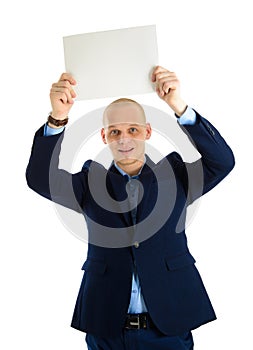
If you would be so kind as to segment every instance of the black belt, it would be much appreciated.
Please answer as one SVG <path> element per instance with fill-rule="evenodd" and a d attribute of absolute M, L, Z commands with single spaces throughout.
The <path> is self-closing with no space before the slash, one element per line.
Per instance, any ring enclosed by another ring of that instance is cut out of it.
<path fill-rule="evenodd" d="M 125 326 L 126 329 L 144 329 L 153 328 L 155 327 L 148 313 L 142 313 L 140 314 L 127 314 Z"/>

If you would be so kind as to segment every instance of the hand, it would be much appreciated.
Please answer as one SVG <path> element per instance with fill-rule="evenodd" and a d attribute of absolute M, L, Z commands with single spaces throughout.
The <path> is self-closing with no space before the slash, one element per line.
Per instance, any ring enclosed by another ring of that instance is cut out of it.
<path fill-rule="evenodd" d="M 71 75 L 67 73 L 63 73 L 57 83 L 52 84 L 52 87 L 50 91 L 50 97 L 52 108 L 52 116 L 56 119 L 62 120 L 66 118 L 74 102 L 74 98 L 76 97 L 76 93 L 73 89 L 73 85 L 77 85 L 75 80 Z"/>
<path fill-rule="evenodd" d="M 180 83 L 175 73 L 169 71 L 161 66 L 157 66 L 153 71 L 151 78 L 152 82 L 156 83 L 156 91 L 159 97 L 165 101 L 173 110 L 178 116 L 181 116 L 187 108 L 187 104 L 181 99 L 180 92 Z"/>

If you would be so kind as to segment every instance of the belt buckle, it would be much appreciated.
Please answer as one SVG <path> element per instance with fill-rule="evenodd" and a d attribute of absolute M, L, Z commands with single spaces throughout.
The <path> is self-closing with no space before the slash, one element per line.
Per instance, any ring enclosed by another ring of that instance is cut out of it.
<path fill-rule="evenodd" d="M 139 315 L 133 317 L 136 319 L 132 321 L 132 320 L 129 321 L 130 325 L 135 327 L 135 329 L 140 329 L 140 319 Z"/>

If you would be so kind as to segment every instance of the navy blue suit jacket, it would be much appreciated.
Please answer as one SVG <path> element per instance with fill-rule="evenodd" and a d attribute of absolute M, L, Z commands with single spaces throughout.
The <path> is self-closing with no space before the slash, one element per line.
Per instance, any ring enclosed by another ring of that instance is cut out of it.
<path fill-rule="evenodd" d="M 102 336 L 114 336 L 120 333 L 124 324 L 130 300 L 132 276 L 135 264 L 138 273 L 147 309 L 153 321 L 161 332 L 168 335 L 177 335 L 193 329 L 216 318 L 214 311 L 195 264 L 195 260 L 188 249 L 184 226 L 187 206 L 222 180 L 234 167 L 234 159 L 232 151 L 212 124 L 198 114 L 196 125 L 181 127 L 191 138 L 201 155 L 201 159 L 192 163 L 185 163 L 177 152 L 173 152 L 156 164 L 148 157 L 139 178 L 143 196 L 137 208 L 137 225 L 132 226 L 130 211 L 120 206 L 127 197 L 126 180 L 113 165 L 107 170 L 97 162 L 87 161 L 80 172 L 73 174 L 57 168 L 60 146 L 64 133 L 55 136 L 43 137 L 43 127 L 36 132 L 26 175 L 28 186 L 44 197 L 84 214 L 87 224 L 89 235 L 88 254 L 82 268 L 84 272 L 71 325 L 78 330 Z M 98 203 L 93 195 L 97 188 L 103 203 Z"/>

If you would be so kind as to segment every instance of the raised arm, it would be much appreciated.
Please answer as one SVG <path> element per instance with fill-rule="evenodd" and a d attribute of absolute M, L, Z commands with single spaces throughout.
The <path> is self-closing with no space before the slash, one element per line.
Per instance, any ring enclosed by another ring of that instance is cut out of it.
<path fill-rule="evenodd" d="M 54 201 L 76 211 L 81 212 L 84 204 L 84 197 L 86 190 L 86 175 L 85 170 L 73 175 L 64 170 L 58 168 L 60 149 L 61 151 L 61 143 L 64 136 L 64 131 L 61 125 L 57 126 L 56 124 L 67 119 L 70 110 L 74 102 L 75 93 L 73 87 L 76 83 L 72 76 L 63 72 L 58 82 L 53 84 L 50 93 L 50 97 L 52 108 L 51 115 L 54 123 L 48 122 L 37 131 L 34 138 L 31 154 L 26 172 L 27 185 L 36 192 L 46 198 Z"/>
<path fill-rule="evenodd" d="M 154 69 L 151 80 L 156 84 L 156 91 L 159 97 L 165 101 L 172 109 L 178 118 L 179 124 L 190 140 L 201 155 L 201 159 L 192 163 L 184 163 L 179 155 L 174 154 L 173 160 L 177 174 L 184 184 L 188 197 L 188 205 L 196 199 L 210 190 L 220 182 L 233 168 L 235 163 L 232 151 L 218 131 L 208 120 L 200 116 L 196 111 L 191 110 L 195 115 L 194 122 L 188 118 L 188 112 L 189 108 L 185 102 L 181 97 L 180 92 L 180 83 L 175 73 L 159 66 Z"/>

